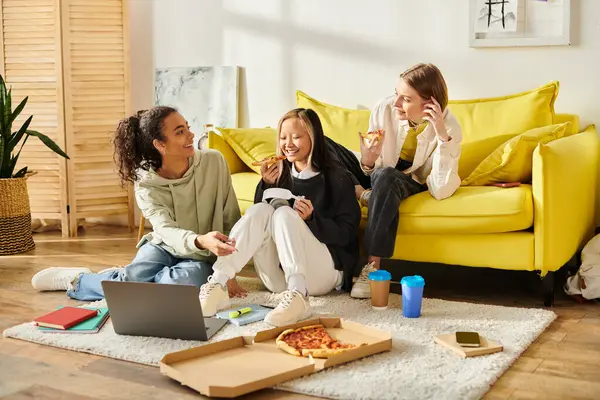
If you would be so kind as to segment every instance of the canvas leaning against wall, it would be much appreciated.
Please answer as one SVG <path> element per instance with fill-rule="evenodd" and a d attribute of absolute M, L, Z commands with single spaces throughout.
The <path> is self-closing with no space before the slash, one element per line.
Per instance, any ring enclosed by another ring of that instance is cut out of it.
<path fill-rule="evenodd" d="M 230 127 L 234 128 L 238 126 L 238 94 L 239 78 L 238 67 L 226 66 L 217 67 L 177 67 L 156 69 L 155 80 L 155 105 L 171 106 L 177 108 L 182 115 L 186 118 L 194 135 L 194 145 L 196 149 L 203 134 L 205 124 L 211 124 L 217 127 Z"/>

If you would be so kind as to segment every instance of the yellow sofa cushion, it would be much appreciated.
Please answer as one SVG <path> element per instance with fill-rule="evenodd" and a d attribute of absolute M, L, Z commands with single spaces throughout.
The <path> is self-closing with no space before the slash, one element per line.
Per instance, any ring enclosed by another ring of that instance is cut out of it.
<path fill-rule="evenodd" d="M 559 89 L 559 82 L 553 82 L 529 91 L 514 94 L 506 96 L 465 100 L 450 100 L 448 107 L 455 116 L 461 125 L 463 134 L 461 157 L 459 164 L 459 175 L 463 180 L 473 171 L 475 167 L 499 145 L 513 136 L 537 127 L 553 124 L 555 119 L 554 105 Z"/>
<path fill-rule="evenodd" d="M 462 183 L 462 185 L 486 185 L 499 182 L 530 182 L 532 170 L 532 157 L 534 149 L 541 143 L 546 143 L 563 137 L 572 122 L 564 122 L 566 123 L 546 126 L 532 129 L 514 137 L 500 146 L 479 164 L 476 168 Z"/>
<path fill-rule="evenodd" d="M 399 211 L 399 221 L 398 234 L 470 234 L 512 232 L 527 229 L 533 225 L 533 204 L 532 193 L 530 184 L 512 188 L 499 188 L 494 186 L 462 187 L 457 190 L 454 195 L 443 201 L 436 200 L 427 191 L 409 197 L 401 203 Z M 363 220 L 367 217 L 367 209 L 363 208 Z"/>
<path fill-rule="evenodd" d="M 254 204 L 254 197 L 256 188 L 262 176 L 254 172 L 242 172 L 242 173 L 231 174 L 232 183 L 242 214 L 244 214 L 249 207 Z"/>
<path fill-rule="evenodd" d="M 566 122 L 571 122 L 570 126 L 566 131 L 564 136 L 566 137 L 580 132 L 580 125 L 579 116 L 572 114 L 556 114 L 553 124 L 560 124 Z"/>
<path fill-rule="evenodd" d="M 313 109 L 319 116 L 325 135 L 348 149 L 355 151 L 360 151 L 360 145 L 358 132 L 366 132 L 369 126 L 370 110 L 356 110 L 339 107 L 316 100 L 305 93 L 301 91 L 296 91 L 296 107 Z"/>
<path fill-rule="evenodd" d="M 254 162 L 275 155 L 277 142 L 277 129 L 273 128 L 217 128 L 225 140 L 238 156 L 249 168 L 258 173 L 260 172 L 260 167 L 251 165 Z"/>
<path fill-rule="evenodd" d="M 222 136 L 214 131 L 210 131 L 208 134 L 208 140 L 207 147 L 219 151 L 223 155 L 229 167 L 230 173 L 233 174 L 240 172 L 246 172 L 250 170 L 247 166 L 239 157 L 231 147 L 225 140 Z"/>
<path fill-rule="evenodd" d="M 439 263 L 477 267 L 482 267 L 509 270 L 519 270 L 534 271 L 534 233 L 527 231 L 505 233 L 441 235 L 443 234 L 398 234 L 396 238 L 393 259 L 421 262 Z"/>

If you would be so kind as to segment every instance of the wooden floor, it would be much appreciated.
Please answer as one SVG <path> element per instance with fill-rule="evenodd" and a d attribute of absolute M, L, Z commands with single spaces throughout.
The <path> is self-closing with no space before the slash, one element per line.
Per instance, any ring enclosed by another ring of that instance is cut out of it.
<path fill-rule="evenodd" d="M 125 399 L 200 398 L 196 393 L 161 375 L 156 368 L 9 339 L 0 339 L 0 399 Z M 491 399 L 600 399 L 600 303 L 579 304 L 558 291 L 554 310 L 559 317 L 496 383 L 485 398 Z M 28 321 L 60 305 L 80 303 L 69 299 L 62 293 L 38 293 L 31 288 L 30 279 L 34 273 L 48 266 L 88 266 L 95 272 L 108 266 L 128 264 L 135 253 L 135 235 L 123 228 L 99 226 L 84 230 L 77 239 L 63 240 L 58 233 L 35 234 L 36 247 L 34 251 L 21 255 L 0 257 L 0 330 Z M 541 295 L 537 292 L 540 280 L 534 274 L 461 267 L 391 263 L 385 267 L 392 270 L 394 275 L 418 272 L 426 278 L 426 296 L 447 299 L 516 306 L 541 307 Z M 295 398 L 310 398 L 271 390 L 266 390 L 248 397 L 264 399 Z"/>

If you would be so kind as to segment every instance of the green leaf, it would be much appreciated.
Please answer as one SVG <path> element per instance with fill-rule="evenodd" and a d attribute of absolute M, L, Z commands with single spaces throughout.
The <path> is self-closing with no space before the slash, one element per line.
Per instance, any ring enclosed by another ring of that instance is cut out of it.
<path fill-rule="evenodd" d="M 18 172 L 13 175 L 13 178 L 21 178 L 25 176 L 27 172 L 28 167 L 23 167 L 23 168 L 18 171 Z"/>
<path fill-rule="evenodd" d="M 12 156 L 9 163 L 8 164 L 8 168 L 4 176 L 8 177 L 9 178 L 13 176 L 13 172 L 16 166 L 18 158 L 18 155 L 14 155 L 16 156 Z"/>
<path fill-rule="evenodd" d="M 3 118 L 5 108 L 6 90 L 6 85 L 1 75 L 0 76 L 0 132 L 1 136 L 3 139 L 8 140 L 7 137 L 10 133 L 10 131 L 5 130 L 5 127 Z"/>
<path fill-rule="evenodd" d="M 5 100 L 5 106 L 3 118 L 4 122 L 4 128 L 6 132 L 6 135 L 10 135 L 10 134 L 12 130 L 12 122 L 10 118 L 11 118 L 12 114 L 12 105 L 11 101 L 12 95 L 12 89 L 9 89 L 8 93 Z"/>
<path fill-rule="evenodd" d="M 27 95 L 15 109 L 12 113 L 10 119 L 10 123 L 14 122 L 14 121 L 20 114 L 24 108 L 28 100 L 28 96 Z"/>
<path fill-rule="evenodd" d="M 30 124 L 32 120 L 33 116 L 30 116 L 23 124 L 19 130 L 19 131 L 14 134 L 11 139 L 8 143 L 8 152 L 12 152 L 22 138 Z"/>
<path fill-rule="evenodd" d="M 59 155 L 67 159 L 70 159 L 68 155 L 65 153 L 63 151 L 57 144 L 48 137 L 45 135 L 39 132 L 31 130 L 26 130 L 26 134 L 29 136 L 33 136 L 37 137 L 49 148 L 54 152 Z"/>

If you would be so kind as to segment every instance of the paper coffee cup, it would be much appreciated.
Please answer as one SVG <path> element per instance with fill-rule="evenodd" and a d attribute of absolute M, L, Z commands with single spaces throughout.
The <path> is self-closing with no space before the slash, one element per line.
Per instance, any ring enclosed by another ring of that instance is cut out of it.
<path fill-rule="evenodd" d="M 368 277 L 370 283 L 372 308 L 376 310 L 383 310 L 387 309 L 389 300 L 390 285 L 391 279 L 391 274 L 387 271 L 383 270 L 379 270 L 370 273 Z"/>

